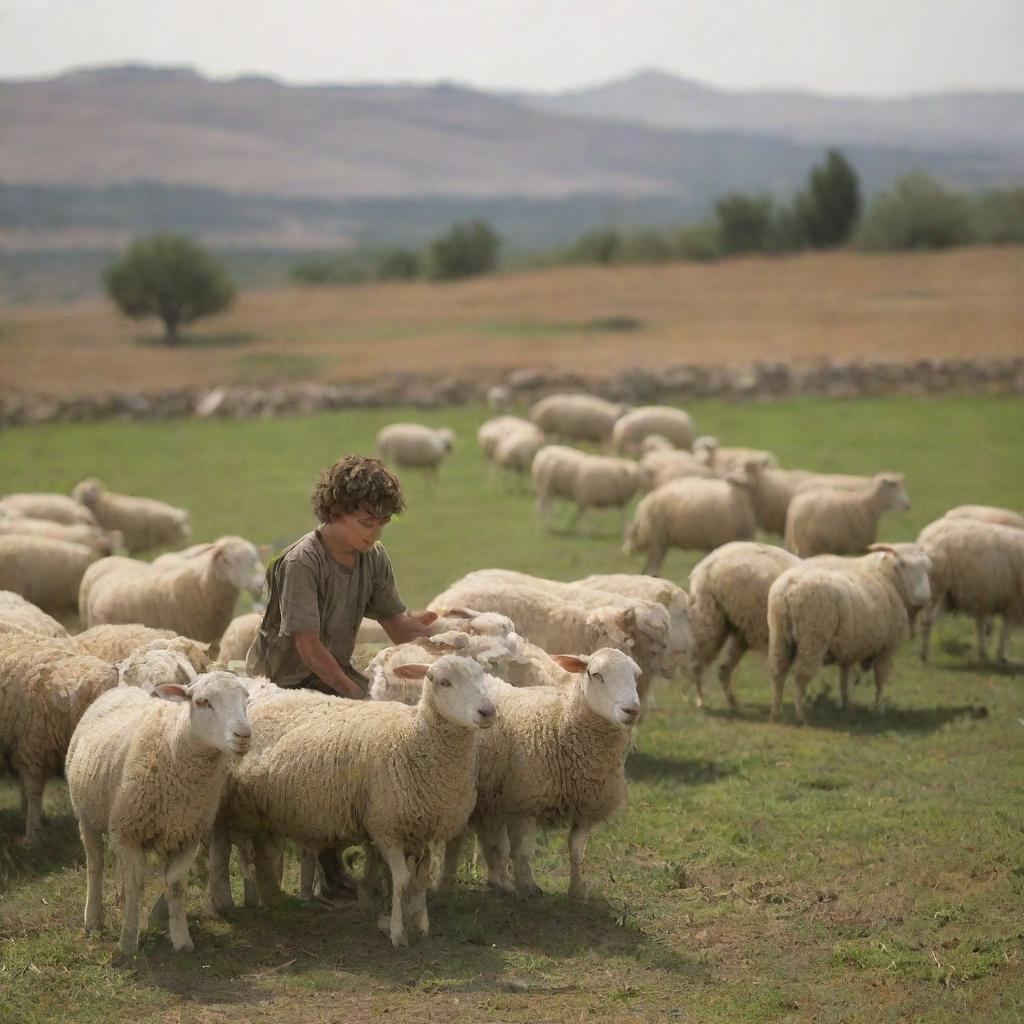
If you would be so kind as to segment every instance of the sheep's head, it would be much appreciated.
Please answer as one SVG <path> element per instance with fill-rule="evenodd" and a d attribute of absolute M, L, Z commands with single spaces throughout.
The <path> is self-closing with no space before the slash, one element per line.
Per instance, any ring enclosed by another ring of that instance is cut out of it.
<path fill-rule="evenodd" d="M 881 500 L 882 507 L 889 509 L 902 510 L 908 510 L 911 506 L 910 500 L 905 488 L 905 479 L 902 474 L 892 473 L 879 473 L 874 476 L 874 486 Z"/>
<path fill-rule="evenodd" d="M 633 609 L 624 609 L 609 605 L 592 609 L 586 617 L 585 624 L 587 631 L 594 639 L 592 647 L 605 646 L 625 650 L 630 649 L 634 644 L 635 618 Z"/>
<path fill-rule="evenodd" d="M 588 705 L 593 712 L 614 725 L 625 728 L 631 728 L 639 718 L 641 708 L 637 688 L 640 668 L 634 660 L 618 649 L 602 648 L 589 655 L 555 655 L 554 659 L 565 671 L 582 676 L 580 683 Z"/>
<path fill-rule="evenodd" d="M 262 594 L 265 576 L 265 571 L 257 548 L 250 542 L 240 537 L 227 535 L 220 538 L 212 545 L 213 557 L 218 573 L 225 581 L 258 597 Z"/>
<path fill-rule="evenodd" d="M 445 452 L 450 452 L 453 450 L 456 438 L 455 432 L 449 428 L 441 428 L 437 430 L 437 434 L 442 443 Z"/>
<path fill-rule="evenodd" d="M 720 445 L 718 439 L 711 435 L 702 435 L 694 440 L 692 449 L 696 456 L 707 465 L 713 465 L 716 453 Z"/>
<path fill-rule="evenodd" d="M 185 687 L 197 678 L 196 671 L 185 655 L 173 650 L 147 647 L 134 652 L 120 662 L 116 667 L 118 671 L 118 685 L 137 687 L 151 693 L 161 684 L 175 684 Z"/>
<path fill-rule="evenodd" d="M 448 653 L 430 665 L 418 664 L 400 666 L 393 671 L 400 679 L 423 679 L 423 688 L 420 705 L 430 704 L 438 714 L 453 724 L 466 728 L 489 728 L 495 720 L 495 708 L 487 693 L 489 683 L 495 681 L 476 660 Z"/>
<path fill-rule="evenodd" d="M 212 662 L 211 645 L 186 637 L 178 636 L 166 638 L 159 638 L 151 641 L 141 648 L 140 652 L 157 651 L 169 651 L 184 657 L 197 674 L 208 670 Z"/>
<path fill-rule="evenodd" d="M 913 543 L 875 544 L 869 547 L 869 551 L 881 553 L 883 559 L 891 560 L 900 594 L 909 609 L 922 609 L 931 603 L 930 573 L 932 568 L 932 560 L 922 547 Z"/>
<path fill-rule="evenodd" d="M 671 451 L 675 449 L 675 445 L 667 438 L 663 435 L 659 434 L 650 434 L 643 438 L 639 446 L 640 454 L 649 454 L 656 451 Z"/>
<path fill-rule="evenodd" d="M 232 672 L 214 671 L 199 676 L 187 686 L 174 683 L 165 683 L 154 687 L 153 695 L 164 700 L 189 703 L 189 722 L 192 733 L 201 742 L 211 748 L 227 753 L 244 754 L 248 750 L 252 732 L 247 710 L 249 690 Z"/>
<path fill-rule="evenodd" d="M 71 495 L 75 500 L 84 505 L 89 506 L 101 495 L 106 491 L 105 485 L 98 478 L 86 478 L 74 486 Z"/>

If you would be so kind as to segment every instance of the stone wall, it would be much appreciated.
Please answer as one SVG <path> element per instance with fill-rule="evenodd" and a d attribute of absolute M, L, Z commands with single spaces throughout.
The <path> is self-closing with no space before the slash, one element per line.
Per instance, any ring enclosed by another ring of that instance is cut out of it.
<path fill-rule="evenodd" d="M 744 367 L 674 365 L 658 370 L 635 368 L 607 378 L 525 368 L 491 379 L 447 377 L 434 380 L 402 373 L 371 382 L 330 385 L 306 384 L 267 388 L 227 387 L 208 389 L 176 389 L 163 392 L 44 396 L 8 389 L 0 392 L 0 425 L 11 426 L 55 421 L 82 422 L 111 418 L 132 420 L 195 417 L 247 418 L 305 414 L 328 410 L 404 405 L 431 409 L 483 400 L 490 385 L 505 384 L 515 402 L 531 402 L 545 394 L 562 390 L 586 390 L 617 401 L 637 404 L 705 398 L 754 401 L 805 395 L 845 398 L 885 395 L 970 394 L 1024 394 L 1024 356 L 1012 359 L 987 358 L 954 360 L 929 359 L 906 363 L 878 361 L 831 361 L 805 367 L 767 361 Z"/>

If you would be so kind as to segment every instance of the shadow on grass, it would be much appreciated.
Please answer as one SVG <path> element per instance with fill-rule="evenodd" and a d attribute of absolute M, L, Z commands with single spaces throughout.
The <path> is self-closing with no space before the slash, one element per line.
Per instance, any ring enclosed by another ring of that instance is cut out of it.
<path fill-rule="evenodd" d="M 85 861 L 75 817 L 70 813 L 64 813 L 50 818 L 45 824 L 40 840 L 31 848 L 21 845 L 25 824 L 19 808 L 0 808 L 0 893 L 11 891 L 28 879 L 49 875 L 76 863 Z"/>
<path fill-rule="evenodd" d="M 999 677 L 1011 679 L 1019 675 L 1024 675 L 1024 663 L 1007 661 L 1003 662 L 993 661 L 985 663 L 969 658 L 963 663 L 938 662 L 931 665 L 931 667 L 943 672 L 969 675 L 979 677 Z"/>
<path fill-rule="evenodd" d="M 629 755 L 626 764 L 626 778 L 631 781 L 648 780 L 670 780 L 685 783 L 690 785 L 715 782 L 736 773 L 736 767 L 728 763 L 699 759 L 679 759 L 671 757 L 655 755 L 641 751 L 635 751 Z"/>
<path fill-rule="evenodd" d="M 257 340 L 257 335 L 251 332 L 239 331 L 230 331 L 208 334 L 180 334 L 174 344 L 168 343 L 166 336 L 139 336 L 134 339 L 134 343 L 139 346 L 165 349 L 169 350 L 188 349 L 231 348 L 247 345 Z"/>
<path fill-rule="evenodd" d="M 525 904 L 465 884 L 430 899 L 431 936 L 409 948 L 395 949 L 375 925 L 376 913 L 354 906 L 340 911 L 287 898 L 270 910 L 236 909 L 225 923 L 189 922 L 196 951 L 191 957 L 172 954 L 165 934 L 147 933 L 133 969 L 136 979 L 197 1003 L 234 1003 L 266 999 L 265 981 L 314 975 L 300 986 L 365 991 L 368 978 L 399 990 L 417 989 L 428 992 L 565 991 L 582 987 L 580 977 L 559 975 L 559 961 L 600 951 L 602 955 L 633 958 L 640 967 L 669 971 L 701 982 L 707 972 L 698 962 L 669 949 L 634 926 L 625 911 L 597 895 L 579 904 L 556 892 Z"/>

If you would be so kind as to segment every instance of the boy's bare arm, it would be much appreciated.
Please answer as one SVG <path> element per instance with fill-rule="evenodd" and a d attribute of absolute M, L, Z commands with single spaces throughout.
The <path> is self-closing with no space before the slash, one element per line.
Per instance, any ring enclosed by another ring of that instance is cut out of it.
<path fill-rule="evenodd" d="M 408 642 L 424 636 L 430 636 L 436 630 L 434 624 L 438 617 L 436 613 L 427 611 L 412 615 L 405 612 L 388 620 L 383 620 L 379 623 L 390 639 L 396 644 Z"/>
<path fill-rule="evenodd" d="M 364 691 L 347 675 L 327 648 L 323 644 L 317 632 L 298 632 L 293 635 L 296 651 L 303 662 L 322 682 L 334 689 L 342 696 L 354 699 L 361 699 L 365 697 Z"/>

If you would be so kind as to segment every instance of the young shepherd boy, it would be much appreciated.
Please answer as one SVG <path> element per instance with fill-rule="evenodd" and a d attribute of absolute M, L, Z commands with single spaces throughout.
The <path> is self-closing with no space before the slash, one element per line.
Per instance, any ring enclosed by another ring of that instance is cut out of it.
<path fill-rule="evenodd" d="M 431 634 L 434 613 L 410 616 L 398 594 L 390 559 L 378 541 L 386 524 L 406 506 L 398 480 L 378 459 L 347 455 L 320 474 L 311 496 L 312 507 L 321 525 L 285 549 L 267 571 L 269 596 L 259 629 L 247 657 L 247 670 L 253 675 L 264 675 L 281 687 L 303 687 L 354 699 L 364 698 L 367 681 L 350 663 L 362 617 L 376 619 L 396 644 Z"/>

